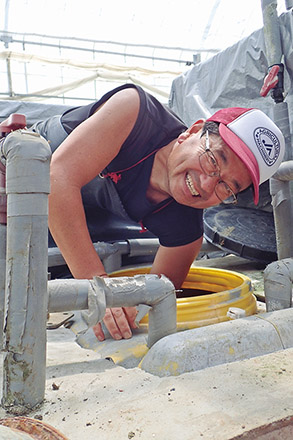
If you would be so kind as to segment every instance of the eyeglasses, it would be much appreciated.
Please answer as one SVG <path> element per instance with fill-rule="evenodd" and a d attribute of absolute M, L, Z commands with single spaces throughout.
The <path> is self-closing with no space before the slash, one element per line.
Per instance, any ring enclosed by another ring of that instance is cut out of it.
<path fill-rule="evenodd" d="M 216 195 L 221 202 L 225 204 L 237 204 L 237 197 L 229 185 L 225 181 L 221 180 L 220 168 L 216 159 L 210 148 L 209 135 L 208 131 L 206 131 L 205 151 L 199 156 L 199 162 L 203 173 L 211 177 L 219 177 L 220 179 L 217 183 L 214 190 Z"/>

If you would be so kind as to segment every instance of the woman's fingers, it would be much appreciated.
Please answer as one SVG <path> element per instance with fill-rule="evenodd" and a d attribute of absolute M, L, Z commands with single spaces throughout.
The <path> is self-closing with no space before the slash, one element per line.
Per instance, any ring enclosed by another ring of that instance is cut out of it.
<path fill-rule="evenodd" d="M 129 324 L 132 329 L 138 328 L 135 322 L 136 317 L 138 312 L 136 307 L 123 307 L 124 312 L 127 318 Z"/>
<path fill-rule="evenodd" d="M 99 341 L 103 341 L 105 338 L 104 331 L 103 333 L 102 327 L 100 323 L 97 324 L 93 326 L 93 331 L 95 335 Z"/>
<path fill-rule="evenodd" d="M 118 308 L 106 309 L 106 312 L 103 321 L 113 339 L 118 340 L 123 339 L 127 339 L 131 338 L 132 334 L 131 329 L 136 328 L 135 320 L 137 313 L 136 307 L 128 307 L 126 308 Z M 105 338 L 105 336 L 100 323 L 93 327 L 93 330 L 98 340 L 103 341 Z"/>

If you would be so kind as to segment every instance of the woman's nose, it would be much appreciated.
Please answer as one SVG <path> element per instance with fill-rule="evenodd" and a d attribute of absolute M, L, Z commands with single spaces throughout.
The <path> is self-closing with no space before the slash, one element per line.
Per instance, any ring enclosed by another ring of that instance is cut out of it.
<path fill-rule="evenodd" d="M 217 176 L 209 176 L 205 174 L 201 174 L 200 179 L 200 184 L 202 192 L 202 194 L 201 195 L 206 198 L 208 198 L 214 193 L 215 189 L 216 186 L 219 180 L 219 177 Z"/>

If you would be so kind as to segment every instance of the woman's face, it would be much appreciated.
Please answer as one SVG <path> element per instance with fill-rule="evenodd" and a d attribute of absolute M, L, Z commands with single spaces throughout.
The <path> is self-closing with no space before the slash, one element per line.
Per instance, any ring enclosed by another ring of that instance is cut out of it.
<path fill-rule="evenodd" d="M 216 159 L 220 173 L 220 177 L 217 176 L 211 177 L 204 173 L 199 161 L 199 157 L 205 150 L 206 136 L 200 137 L 201 130 L 196 132 L 186 132 L 179 136 L 168 158 L 167 165 L 167 172 L 168 192 L 177 202 L 191 207 L 203 209 L 219 204 L 221 201 L 215 193 L 215 188 L 219 180 L 224 181 L 232 190 L 236 194 L 249 186 L 252 182 L 247 169 L 243 163 L 223 141 L 218 135 L 209 134 L 209 146 Z"/>

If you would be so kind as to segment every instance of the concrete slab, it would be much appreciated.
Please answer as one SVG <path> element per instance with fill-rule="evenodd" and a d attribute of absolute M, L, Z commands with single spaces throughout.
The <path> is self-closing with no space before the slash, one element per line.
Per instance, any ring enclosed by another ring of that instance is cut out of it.
<path fill-rule="evenodd" d="M 70 331 L 62 327 L 47 332 L 48 336 L 45 403 L 27 415 L 43 421 L 56 428 L 70 440 L 93 438 L 101 440 L 124 439 L 151 440 L 149 439 L 172 440 L 183 438 L 187 440 L 231 440 L 237 438 L 260 438 L 267 440 L 274 438 L 292 438 L 288 437 L 250 437 L 266 433 L 267 426 L 284 427 L 284 432 L 291 433 L 291 422 L 293 414 L 293 347 L 250 359 L 215 366 L 177 376 L 159 378 L 136 367 L 125 368 L 115 365 L 113 361 L 102 358 L 108 354 L 106 349 L 99 353 L 79 347 L 75 342 L 75 335 Z M 195 262 L 195 265 L 210 266 L 233 270 L 248 274 L 261 293 L 262 287 L 262 268 L 241 258 L 230 256 L 224 258 Z M 282 322 L 274 321 L 262 324 L 282 328 Z M 11 416 L 0 408 L 0 418 Z"/>
<path fill-rule="evenodd" d="M 28 416 L 40 419 L 56 428 L 71 440 L 90 438 L 102 440 L 123 439 L 133 439 L 148 440 L 152 439 L 173 440 L 181 438 L 185 440 L 210 439 L 227 440 L 257 427 L 293 415 L 293 348 L 244 361 L 239 361 L 173 377 L 158 378 L 137 368 L 129 369 L 114 365 L 111 361 L 102 359 L 93 351 L 80 348 L 74 341 L 74 334 L 63 328 L 52 331 L 48 331 L 48 345 L 46 395 L 46 400 L 42 406 Z M 0 418 L 8 415 L 0 409 Z"/>

